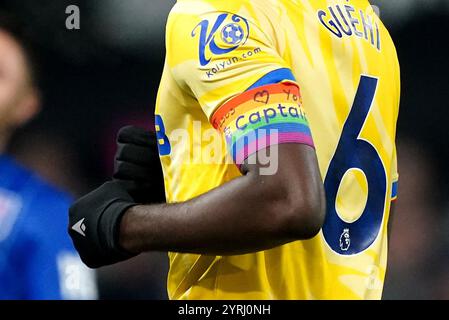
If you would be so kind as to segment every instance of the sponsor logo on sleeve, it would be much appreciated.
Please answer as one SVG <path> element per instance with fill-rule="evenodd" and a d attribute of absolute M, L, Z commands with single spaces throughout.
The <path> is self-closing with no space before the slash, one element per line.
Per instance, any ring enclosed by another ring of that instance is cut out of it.
<path fill-rule="evenodd" d="M 238 15 L 234 15 L 227 13 L 223 13 L 218 16 L 214 22 L 212 22 L 206 19 L 200 22 L 193 30 L 191 34 L 192 37 L 199 37 L 199 58 L 201 66 L 205 66 L 210 63 L 213 55 L 223 55 L 233 51 L 245 44 L 248 39 L 250 29 L 248 21 L 244 18 Z"/>

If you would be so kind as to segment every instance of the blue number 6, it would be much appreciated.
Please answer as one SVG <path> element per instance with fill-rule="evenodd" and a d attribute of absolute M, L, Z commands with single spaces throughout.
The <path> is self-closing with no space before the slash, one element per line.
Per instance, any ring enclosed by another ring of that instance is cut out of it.
<path fill-rule="evenodd" d="M 327 209 L 326 219 L 323 228 L 323 233 L 325 240 L 332 250 L 341 255 L 353 255 L 364 251 L 376 240 L 382 224 L 387 186 L 385 169 L 377 151 L 368 141 L 358 138 L 367 117 L 375 96 L 379 79 L 362 75 L 354 102 L 347 120 L 343 128 L 342 134 L 334 156 L 330 164 L 324 183 L 326 193 Z M 336 208 L 337 193 L 345 173 L 352 169 L 358 169 L 364 173 L 368 186 L 368 195 L 365 208 L 359 219 L 351 223 L 345 222 L 338 214 Z"/>

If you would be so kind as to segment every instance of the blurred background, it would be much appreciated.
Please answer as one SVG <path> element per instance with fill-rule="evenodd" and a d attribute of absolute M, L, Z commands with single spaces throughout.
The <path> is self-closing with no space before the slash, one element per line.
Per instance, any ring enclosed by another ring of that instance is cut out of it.
<path fill-rule="evenodd" d="M 0 10 L 10 11 L 24 20 L 32 31 L 41 62 L 44 109 L 40 116 L 14 137 L 9 150 L 23 163 L 36 170 L 49 181 L 77 196 L 99 185 L 112 172 L 112 158 L 115 151 L 115 134 L 121 126 L 131 123 L 149 127 L 165 55 L 164 38 L 166 18 L 175 1 L 171 0 L 70 0 L 1 0 Z M 446 40 L 449 29 L 449 0 L 395 0 L 391 1 L 370 1 L 378 6 L 381 17 L 390 30 L 396 44 L 402 69 L 402 85 L 403 91 L 398 133 L 398 146 L 400 178 L 397 211 L 391 245 L 390 264 L 384 295 L 384 299 L 449 299 L 449 179 L 449 171 L 445 168 L 449 160 L 449 131 L 447 125 L 449 118 L 449 45 Z M 166 253 L 144 254 L 132 261 L 99 270 L 98 275 L 100 297 L 104 299 L 166 299 L 165 283 L 167 263 Z M 65 26 L 67 16 L 65 12 L 67 5 L 78 5 L 81 14 L 80 30 L 67 30 Z"/>

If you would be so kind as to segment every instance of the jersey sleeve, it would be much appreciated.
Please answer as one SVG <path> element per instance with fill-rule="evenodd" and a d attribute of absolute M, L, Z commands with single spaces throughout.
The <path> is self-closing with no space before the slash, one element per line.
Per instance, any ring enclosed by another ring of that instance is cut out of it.
<path fill-rule="evenodd" d="M 207 7 L 198 1 L 198 8 L 185 7 L 189 5 L 194 6 L 194 2 L 185 3 L 180 1 L 172 11 L 168 19 L 166 41 L 168 63 L 174 77 L 182 89 L 188 91 L 197 99 L 205 113 L 210 118 L 215 109 L 231 98 L 254 86 L 264 77 L 269 77 L 271 72 L 271 80 L 295 80 L 286 63 L 277 52 L 274 41 L 269 34 L 261 25 L 262 21 L 257 21 L 249 15 L 244 15 L 223 10 L 236 9 L 223 6 L 219 9 Z"/>
<path fill-rule="evenodd" d="M 247 8 L 235 8 L 231 11 L 228 7 L 216 8 L 201 5 L 197 8 L 187 8 L 180 1 L 170 15 L 167 27 L 167 61 L 173 76 L 180 88 L 196 100 L 213 126 L 225 135 L 228 148 L 235 162 L 239 164 L 251 154 L 274 144 L 289 143 L 301 143 L 313 146 L 312 138 L 307 119 L 301 101 L 300 89 L 288 64 L 278 52 L 272 25 L 268 20 L 255 13 L 249 14 Z"/>

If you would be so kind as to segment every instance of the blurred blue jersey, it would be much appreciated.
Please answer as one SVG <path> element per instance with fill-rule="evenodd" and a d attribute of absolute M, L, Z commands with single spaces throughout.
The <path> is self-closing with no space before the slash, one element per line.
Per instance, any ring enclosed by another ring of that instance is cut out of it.
<path fill-rule="evenodd" d="M 67 213 L 71 201 L 70 197 L 45 183 L 33 173 L 17 164 L 7 156 L 0 155 L 0 299 L 96 299 L 96 286 L 93 272 L 82 264 L 67 233 L 68 217 Z"/>

